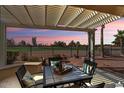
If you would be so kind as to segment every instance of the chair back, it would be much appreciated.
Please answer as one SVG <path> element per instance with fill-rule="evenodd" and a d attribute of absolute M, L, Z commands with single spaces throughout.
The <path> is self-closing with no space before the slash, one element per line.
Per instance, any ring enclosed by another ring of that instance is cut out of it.
<path fill-rule="evenodd" d="M 26 72 L 26 69 L 24 65 L 23 65 L 21 66 L 20 66 L 18 70 L 15 72 L 18 79 L 20 83 L 22 88 L 26 87 L 25 86 L 22 80 Z"/>
<path fill-rule="evenodd" d="M 48 59 L 49 63 L 50 67 L 51 65 L 51 61 L 61 61 L 63 59 L 60 57 L 53 57 Z"/>
<path fill-rule="evenodd" d="M 83 71 L 88 74 L 91 75 L 93 75 L 97 66 L 97 63 L 94 62 L 89 60 L 90 59 L 85 59 L 84 62 L 83 67 Z"/>
<path fill-rule="evenodd" d="M 48 65 L 47 64 L 46 60 L 48 59 L 41 57 L 42 66 Z"/>

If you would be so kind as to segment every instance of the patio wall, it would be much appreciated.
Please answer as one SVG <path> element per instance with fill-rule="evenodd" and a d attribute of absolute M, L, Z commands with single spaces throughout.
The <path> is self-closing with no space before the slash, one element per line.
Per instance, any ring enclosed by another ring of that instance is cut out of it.
<path fill-rule="evenodd" d="M 16 66 L 8 67 L 1 69 L 0 70 L 0 81 L 13 75 L 15 75 L 15 72 L 19 66 L 19 65 Z"/>
<path fill-rule="evenodd" d="M 7 78 L 12 76 L 16 74 L 15 73 L 19 67 L 20 66 L 24 64 L 25 63 L 25 65 L 29 72 L 32 74 L 36 73 L 41 72 L 42 68 L 42 65 L 38 63 L 37 65 L 37 63 L 32 65 L 32 63 L 30 62 L 26 62 L 28 63 L 24 62 L 19 62 L 19 63 L 8 65 L 0 67 L 0 81 Z"/>
<path fill-rule="evenodd" d="M 72 50 L 69 48 L 60 48 L 52 49 L 51 47 L 47 47 L 41 48 L 43 47 L 38 48 L 36 47 L 33 49 L 32 47 L 32 52 L 30 52 L 30 48 L 29 50 L 27 46 L 26 48 L 24 47 L 23 47 L 24 49 L 23 50 L 15 49 L 15 50 L 19 52 L 19 56 L 18 56 L 17 60 L 21 60 L 21 56 L 25 54 L 30 58 L 30 56 L 37 57 L 39 57 L 40 59 L 41 56 L 46 58 L 51 57 L 51 56 L 60 54 L 61 55 L 65 55 L 67 57 L 72 57 L 70 56 L 75 57 L 73 56 L 77 55 L 77 51 L 76 49 L 72 49 Z M 120 56 L 120 48 L 118 47 L 112 47 L 108 46 L 110 47 L 104 47 L 104 52 L 105 56 Z M 88 53 L 86 46 L 85 48 L 79 49 L 79 57 L 85 57 L 89 54 Z M 95 54 L 96 56 L 100 56 L 101 53 L 99 52 L 101 52 L 100 47 L 95 47 Z"/>
<path fill-rule="evenodd" d="M 40 59 L 41 56 L 46 58 L 50 57 L 54 55 L 59 55 L 57 54 L 61 55 L 65 55 L 67 57 L 71 57 L 71 53 L 70 50 L 58 50 L 54 51 L 54 53 L 51 52 L 53 51 L 47 50 L 49 51 L 33 51 L 32 54 L 33 57 L 39 57 Z M 30 52 L 19 52 L 19 55 L 17 59 L 20 60 L 21 60 L 21 56 L 24 54 L 26 54 L 30 59 Z M 81 50 L 80 52 L 79 50 L 79 55 L 80 57 L 84 56 L 88 56 L 87 55 L 86 51 Z M 77 51 L 75 50 L 73 50 L 72 53 L 72 57 L 74 57 L 74 55 L 77 55 Z"/>

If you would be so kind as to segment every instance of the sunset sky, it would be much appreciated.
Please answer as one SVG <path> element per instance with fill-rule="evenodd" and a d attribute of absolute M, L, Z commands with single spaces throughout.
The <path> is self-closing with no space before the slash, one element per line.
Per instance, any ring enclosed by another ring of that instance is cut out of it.
<path fill-rule="evenodd" d="M 82 32 L 68 31 L 53 30 L 45 29 L 37 29 L 21 28 L 16 28 L 8 27 L 7 30 L 7 38 L 10 39 L 14 39 L 16 43 L 21 42 L 19 41 L 24 40 L 28 43 L 32 43 L 31 42 L 32 37 L 37 37 L 37 43 L 40 44 L 38 43 L 46 44 L 50 45 L 51 44 L 55 41 L 63 41 L 67 43 L 67 45 L 70 41 L 74 40 L 75 42 L 78 41 L 82 44 L 87 44 L 88 40 L 87 34 L 86 32 Z M 113 35 L 117 34 L 117 29 L 122 30 L 124 30 L 124 18 L 122 18 L 118 20 L 110 23 L 106 25 L 105 24 L 104 35 L 104 43 L 107 44 L 112 44 L 110 43 L 114 40 L 114 36 Z M 100 31 L 101 27 L 98 27 L 96 32 L 95 33 L 95 40 L 96 44 L 100 44 Z"/>

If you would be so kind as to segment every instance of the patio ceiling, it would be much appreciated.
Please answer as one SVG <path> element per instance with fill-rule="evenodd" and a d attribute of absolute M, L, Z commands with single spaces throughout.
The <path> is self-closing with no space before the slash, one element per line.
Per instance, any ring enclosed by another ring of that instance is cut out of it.
<path fill-rule="evenodd" d="M 110 13 L 111 14 L 120 16 L 124 17 L 124 5 L 75 5 L 76 7 L 85 8 L 90 10 L 94 10 L 106 13 Z"/>
<path fill-rule="evenodd" d="M 89 8 L 85 6 L 81 6 L 57 5 L 42 5 L 32 6 L 28 5 L 24 6 L 10 6 L 4 5 L 6 6 L 1 6 L 1 10 L 0 15 L 1 15 L 0 20 L 4 22 L 7 26 L 18 27 L 24 27 L 35 28 L 50 29 L 61 30 L 78 31 L 95 31 L 95 28 L 100 26 L 111 22 L 120 18 L 121 18 L 121 15 L 115 15 L 107 13 L 102 13 L 106 11 L 99 12 L 99 11 L 100 10 L 96 9 L 95 10 L 91 7 L 92 10 L 88 10 Z M 120 14 L 122 14 L 121 11 Z M 97 10 L 98 10 L 98 11 L 94 11 Z M 124 16 L 123 14 L 122 16 Z"/>

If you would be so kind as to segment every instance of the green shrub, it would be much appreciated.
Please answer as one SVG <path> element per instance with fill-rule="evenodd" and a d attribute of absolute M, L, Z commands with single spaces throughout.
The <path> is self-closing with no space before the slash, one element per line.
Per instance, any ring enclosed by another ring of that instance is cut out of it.
<path fill-rule="evenodd" d="M 21 60 L 24 61 L 28 61 L 28 55 L 25 53 L 23 53 L 21 57 Z"/>
<path fill-rule="evenodd" d="M 7 64 L 13 64 L 17 57 L 19 53 L 17 52 L 7 52 Z"/>

